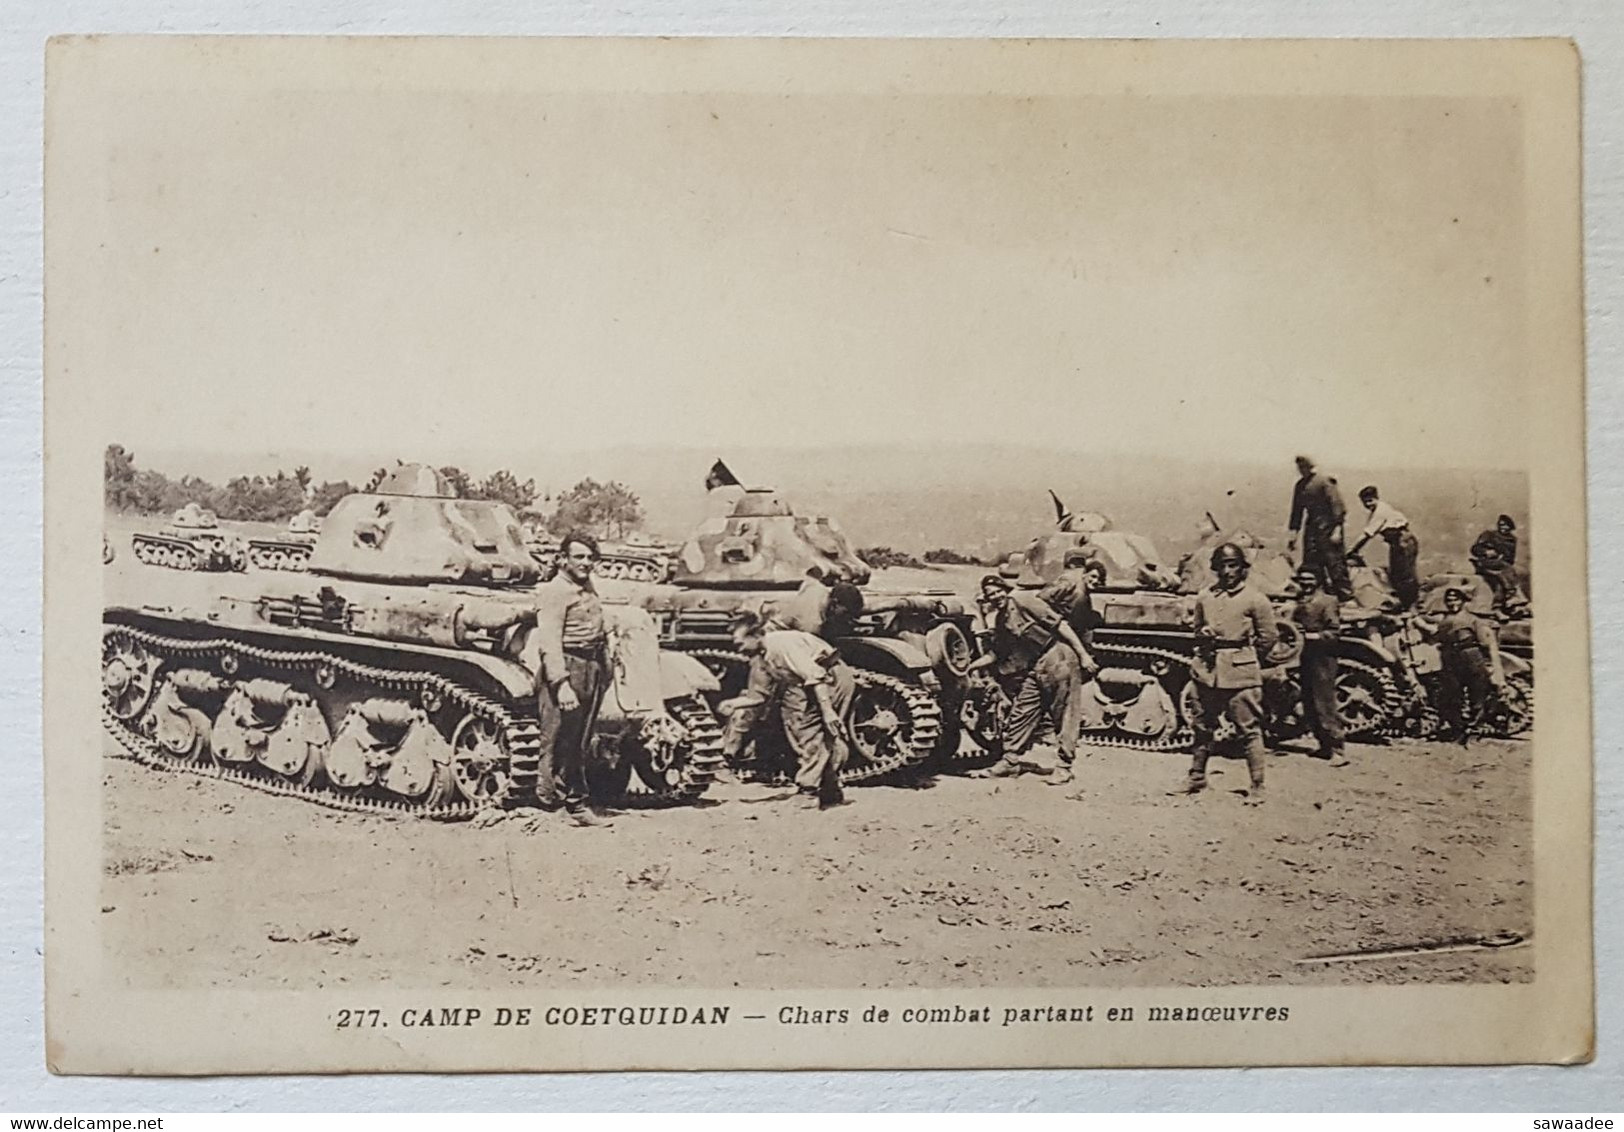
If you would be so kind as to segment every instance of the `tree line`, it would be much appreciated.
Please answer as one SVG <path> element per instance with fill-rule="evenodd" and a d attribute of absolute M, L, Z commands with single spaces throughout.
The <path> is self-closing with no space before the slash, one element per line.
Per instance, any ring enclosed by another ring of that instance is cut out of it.
<path fill-rule="evenodd" d="M 227 520 L 282 522 L 307 509 L 325 517 L 346 494 L 376 489 L 392 469 L 379 467 L 362 488 L 344 480 L 315 482 L 307 465 L 273 475 L 234 476 L 222 486 L 189 474 L 175 479 L 156 469 L 138 467 L 134 453 L 119 444 L 108 444 L 104 454 L 104 499 L 109 510 L 148 515 L 167 514 L 193 503 Z M 533 479 L 520 480 L 510 469 L 500 469 L 480 479 L 451 464 L 438 470 L 457 498 L 502 502 L 554 535 L 584 529 L 602 537 L 619 538 L 640 528 L 645 516 L 639 497 L 622 483 L 584 479 L 556 497 L 540 494 Z"/>

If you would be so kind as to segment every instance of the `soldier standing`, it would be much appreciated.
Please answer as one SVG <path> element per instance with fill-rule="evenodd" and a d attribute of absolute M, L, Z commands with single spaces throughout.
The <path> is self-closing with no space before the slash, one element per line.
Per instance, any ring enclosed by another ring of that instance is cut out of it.
<path fill-rule="evenodd" d="M 1278 640 L 1273 611 L 1266 597 L 1247 583 L 1248 563 L 1242 548 L 1227 542 L 1214 550 L 1210 563 L 1218 581 L 1195 597 L 1193 615 L 1197 646 L 1192 672 L 1199 697 L 1200 712 L 1195 722 L 1196 742 L 1186 792 L 1194 794 L 1206 789 L 1206 766 L 1214 751 L 1215 731 L 1226 717 L 1238 729 L 1244 741 L 1251 786 L 1247 799 L 1249 805 L 1263 802 L 1264 756 L 1262 685 L 1262 659 L 1274 650 Z"/>
<path fill-rule="evenodd" d="M 1413 608 L 1419 597 L 1419 578 L 1417 572 L 1419 545 L 1406 516 L 1390 504 L 1380 499 L 1377 487 L 1373 485 L 1361 488 L 1360 498 L 1370 515 L 1359 540 L 1349 553 L 1357 555 L 1371 539 L 1381 536 L 1388 544 L 1388 578 L 1402 610 Z"/>
<path fill-rule="evenodd" d="M 839 777 L 849 755 L 844 725 L 856 690 L 853 673 L 828 643 L 810 632 L 771 628 L 761 615 L 744 609 L 733 616 L 732 633 L 736 647 L 752 658 L 751 679 L 745 693 L 728 704 L 729 722 L 725 745 L 729 755 L 736 754 L 775 700 L 785 734 L 797 760 L 796 785 L 801 804 L 809 808 L 829 808 L 845 801 Z"/>
<path fill-rule="evenodd" d="M 1340 628 L 1340 603 L 1321 589 L 1319 577 L 1312 570 L 1302 569 L 1295 575 L 1299 596 L 1291 617 L 1302 632 L 1304 643 L 1299 669 L 1301 701 L 1305 719 L 1318 744 L 1315 757 L 1344 765 L 1345 727 L 1337 708 L 1336 685 L 1338 661 L 1336 645 Z"/>
<path fill-rule="evenodd" d="M 538 802 L 544 810 L 564 808 L 576 824 L 586 826 L 602 824 L 602 817 L 588 808 L 586 770 L 591 736 L 608 681 L 606 629 L 601 602 L 591 577 L 600 553 L 595 538 L 572 531 L 560 543 L 557 574 L 538 588 L 536 624 L 540 655 L 537 690 L 540 761 L 536 790 Z"/>
<path fill-rule="evenodd" d="M 1444 727 L 1441 737 L 1467 745 L 1470 726 L 1482 717 L 1493 695 L 1505 689 L 1505 681 L 1496 633 L 1488 621 L 1465 608 L 1469 596 L 1463 588 L 1451 587 L 1444 592 L 1445 614 L 1432 630 L 1440 655 L 1439 711 Z"/>
<path fill-rule="evenodd" d="M 1294 488 L 1289 523 L 1288 554 L 1296 551 L 1300 531 L 1303 544 L 1300 565 L 1316 571 L 1327 588 L 1341 601 L 1351 601 L 1353 596 L 1345 558 L 1343 531 L 1345 508 L 1335 480 L 1318 472 L 1311 457 L 1298 455 L 1295 462 L 1300 476 Z"/>
<path fill-rule="evenodd" d="M 1062 771 L 1056 778 L 1068 782 L 1075 756 L 1077 718 L 1071 703 L 1080 691 L 1083 675 L 1095 673 L 1099 668 L 1068 620 L 1036 593 L 1015 592 L 1007 579 L 992 573 L 981 580 L 981 602 L 991 633 L 991 652 L 976 661 L 973 668 L 992 667 L 996 679 L 1011 701 L 1003 730 L 1001 759 L 983 775 L 1001 778 L 1020 774 L 1023 768 L 1018 758 L 1034 744 L 1040 722 L 1046 714 L 1054 728 Z M 1071 656 L 1057 655 L 1062 649 Z"/>
<path fill-rule="evenodd" d="M 1039 660 L 1034 674 L 1040 684 L 1072 690 L 1066 695 L 1061 720 L 1055 732 L 1065 740 L 1058 743 L 1062 767 L 1045 782 L 1051 786 L 1064 786 L 1074 781 L 1074 752 L 1080 728 L 1078 694 L 1085 677 L 1079 655 L 1071 647 L 1049 648 Z M 1090 574 L 1085 569 L 1065 570 L 1051 583 L 1038 591 L 1038 596 L 1070 626 L 1086 653 L 1090 653 L 1093 646 L 1093 631 L 1101 621 L 1090 600 Z"/>

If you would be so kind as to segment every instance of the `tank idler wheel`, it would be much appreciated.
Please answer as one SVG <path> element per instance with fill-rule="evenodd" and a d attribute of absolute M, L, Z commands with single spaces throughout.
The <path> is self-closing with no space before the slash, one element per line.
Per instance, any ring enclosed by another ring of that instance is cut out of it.
<path fill-rule="evenodd" d="M 1347 736 L 1354 739 L 1368 737 L 1379 733 L 1387 721 L 1386 690 L 1378 673 L 1363 665 L 1344 661 L 1339 665 L 1336 680 L 1337 710 L 1344 724 Z"/>
<path fill-rule="evenodd" d="M 511 790 L 509 767 L 510 757 L 498 725 L 483 717 L 469 714 L 461 720 L 452 734 L 449 773 L 457 793 L 475 806 L 497 806 L 505 802 Z"/>
<path fill-rule="evenodd" d="M 925 761 L 935 751 L 940 732 L 940 709 L 930 693 L 904 681 L 861 669 L 856 674 L 857 685 L 846 723 L 852 758 L 840 775 L 844 783 L 870 781 Z"/>
<path fill-rule="evenodd" d="M 1517 673 L 1507 677 L 1505 690 L 1495 698 L 1487 714 L 1488 732 L 1498 737 L 1509 738 L 1523 734 L 1532 728 L 1534 721 L 1534 688 L 1532 679 L 1527 674 Z"/>
<path fill-rule="evenodd" d="M 139 719 L 150 701 L 154 688 L 154 673 L 157 665 L 147 649 L 138 641 L 114 635 L 104 637 L 103 658 L 103 697 L 115 717 L 128 724 Z"/>

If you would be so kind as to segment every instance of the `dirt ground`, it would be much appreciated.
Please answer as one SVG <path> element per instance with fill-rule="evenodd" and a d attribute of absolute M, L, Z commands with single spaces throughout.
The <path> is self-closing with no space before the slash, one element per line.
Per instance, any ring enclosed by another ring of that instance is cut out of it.
<path fill-rule="evenodd" d="M 519 813 L 487 826 L 345 814 L 215 781 L 142 768 L 107 738 L 103 942 L 111 965 L 133 986 L 319 987 L 379 981 L 462 988 L 687 985 L 703 988 L 954 986 L 1019 987 L 1529 981 L 1534 947 L 1331 964 L 1296 962 L 1312 955 L 1532 929 L 1529 742 L 1482 741 L 1468 748 L 1420 743 L 1350 747 L 1351 765 L 1335 768 L 1296 753 L 1270 759 L 1268 804 L 1244 806 L 1245 764 L 1215 761 L 1212 790 L 1198 799 L 1176 796 L 1187 758 L 1100 748 L 1081 760 L 1075 786 L 1055 789 L 1038 773 L 1000 781 L 945 777 L 918 786 L 853 788 L 848 806 L 823 813 L 792 810 L 767 787 L 720 782 L 697 808 L 621 814 L 606 829 L 577 829 L 552 816 Z M 109 592 L 184 603 L 197 589 L 254 586 L 255 575 L 189 575 L 135 564 L 126 539 L 142 520 L 109 523 L 120 559 L 104 573 Z M 879 572 L 875 588 L 973 590 L 978 568 Z"/>
<path fill-rule="evenodd" d="M 791 809 L 764 786 L 720 783 L 702 807 L 622 814 L 605 828 L 578 829 L 551 815 L 518 814 L 484 827 L 341 813 L 215 781 L 142 768 L 106 740 L 106 843 L 102 922 L 108 959 L 132 986 L 326 987 L 376 981 L 459 988 L 688 985 L 700 988 L 959 986 L 1015 987 L 1529 981 L 1534 948 L 1330 964 L 1296 963 L 1314 954 L 1533 928 L 1527 743 L 1355 745 L 1350 766 L 1332 767 L 1296 754 L 1272 758 L 1266 806 L 1243 805 L 1244 763 L 1216 762 L 1212 789 L 1199 799 L 1170 796 L 1185 770 L 1182 757 L 1100 749 L 1082 760 L 1075 787 L 1052 787 L 1037 773 L 1003 781 L 942 778 L 917 788 L 854 788 L 847 806 L 822 813 Z"/>

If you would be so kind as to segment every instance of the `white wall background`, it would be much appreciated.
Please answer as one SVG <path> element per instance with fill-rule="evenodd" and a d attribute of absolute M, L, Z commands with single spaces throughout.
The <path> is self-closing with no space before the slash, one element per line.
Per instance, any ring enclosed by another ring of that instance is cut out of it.
<path fill-rule="evenodd" d="M 1617 695 L 1624 666 L 1621 512 L 1624 507 L 1624 331 L 1617 312 L 1624 283 L 1624 13 L 1614 0 L 1439 0 L 1423 5 L 1394 0 L 1164 0 L 1160 4 L 1080 0 L 929 3 L 924 0 L 687 0 L 619 0 L 612 6 L 577 0 L 253 0 L 230 4 L 180 0 L 13 0 L 0 15 L 0 529 L 0 737 L 0 1111 L 80 1111 L 672 1109 L 1243 1110 L 1616 1110 L 1624 1097 L 1624 960 L 1620 857 L 1624 796 L 1624 706 Z M 54 33 L 198 33 L 552 35 L 763 35 L 1011 37 L 1573 36 L 1584 58 L 1591 568 L 1596 705 L 1598 1062 L 1574 1068 L 859 1073 L 290 1078 L 147 1080 L 53 1078 L 44 1070 L 41 973 L 40 508 L 41 113 L 44 42 Z"/>

